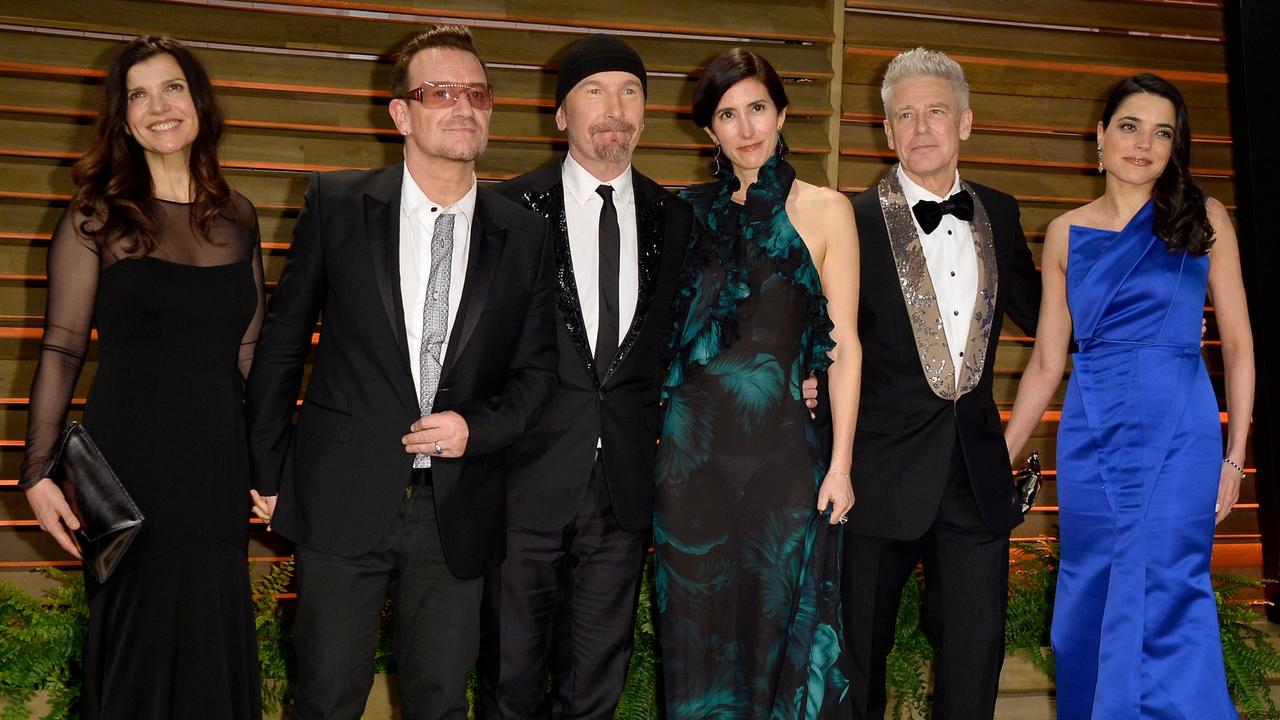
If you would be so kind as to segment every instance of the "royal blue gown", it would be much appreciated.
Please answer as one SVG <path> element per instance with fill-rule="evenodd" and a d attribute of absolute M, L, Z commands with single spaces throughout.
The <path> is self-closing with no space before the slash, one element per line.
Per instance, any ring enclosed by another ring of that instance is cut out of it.
<path fill-rule="evenodd" d="M 1210 258 L 1169 249 L 1153 232 L 1153 205 L 1149 202 L 1119 232 L 1072 225 L 1067 270 L 1067 297 L 1078 346 L 1058 434 L 1058 496 L 1060 507 L 1061 558 L 1052 631 L 1057 667 L 1057 699 L 1059 720 L 1221 720 L 1237 718 L 1227 690 L 1215 601 L 1209 575 L 1214 532 L 1215 505 L 1223 447 L 1218 405 L 1200 353 L 1201 328 Z"/>

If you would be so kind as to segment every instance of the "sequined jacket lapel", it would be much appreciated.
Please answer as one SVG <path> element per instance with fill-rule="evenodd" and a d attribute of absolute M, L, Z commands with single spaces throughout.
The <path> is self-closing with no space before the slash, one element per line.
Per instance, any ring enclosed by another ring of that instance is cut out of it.
<path fill-rule="evenodd" d="M 526 192 L 523 198 L 523 205 L 547 218 L 550 224 L 557 271 L 557 306 L 573 345 L 589 374 L 595 376 L 594 361 L 581 310 L 572 262 L 564 204 L 563 185 L 558 182 L 545 190 Z"/>
<path fill-rule="evenodd" d="M 912 213 L 901 187 L 895 166 L 879 183 L 877 190 L 903 297 L 908 313 L 923 372 L 934 394 L 952 402 L 978 385 L 985 365 L 989 335 L 995 311 L 997 274 L 993 232 L 985 209 L 973 188 L 962 181 L 962 186 L 974 197 L 975 213 L 970 225 L 978 263 L 978 291 L 964 354 L 965 362 L 960 371 L 958 388 L 951 354 L 939 313 L 936 292 L 932 283 Z"/>
<path fill-rule="evenodd" d="M 632 322 L 611 363 L 605 383 L 625 360 L 642 330 L 652 304 L 661 263 L 666 231 L 666 217 L 665 200 L 671 196 L 652 193 L 650 184 L 642 181 L 642 176 L 632 168 L 635 202 L 637 233 L 638 295 Z"/>
<path fill-rule="evenodd" d="M 989 217 L 979 195 L 971 185 L 962 179 L 962 188 L 969 192 L 974 201 L 974 217 L 970 224 L 978 265 L 978 287 L 964 355 L 964 363 L 960 374 L 958 396 L 969 392 L 975 388 L 981 380 L 985 366 L 993 321 L 995 316 L 999 277 L 994 240 L 994 235 Z"/>
<path fill-rule="evenodd" d="M 604 384 L 627 357 L 643 328 L 651 306 L 661 261 L 666 227 L 665 198 L 647 192 L 647 185 L 639 181 L 637 172 L 632 169 L 635 192 L 638 262 L 638 297 L 631 325 L 619 346 L 605 377 Z M 549 219 L 552 231 L 558 283 L 557 304 L 571 340 L 588 373 L 595 378 L 595 363 L 581 310 L 572 261 L 564 204 L 563 183 L 558 182 L 544 190 L 526 192 L 521 200 L 525 206 Z"/>

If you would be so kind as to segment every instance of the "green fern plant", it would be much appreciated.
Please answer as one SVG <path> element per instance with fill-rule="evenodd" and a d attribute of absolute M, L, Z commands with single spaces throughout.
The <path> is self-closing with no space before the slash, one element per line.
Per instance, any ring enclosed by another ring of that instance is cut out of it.
<path fill-rule="evenodd" d="M 40 571 L 57 584 L 37 598 L 6 582 L 0 584 L 0 720 L 26 720 L 31 716 L 29 702 L 36 693 L 46 693 L 50 709 L 44 720 L 75 718 L 80 689 L 80 655 L 89 611 L 81 577 L 47 568 Z M 1236 575 L 1214 575 L 1214 581 L 1228 686 L 1243 720 L 1280 720 L 1280 714 L 1270 696 L 1270 679 L 1280 677 L 1280 652 L 1272 635 L 1258 627 L 1256 607 L 1266 602 L 1240 598 L 1241 593 L 1261 588 L 1267 581 Z M 1011 561 L 1006 646 L 1011 653 L 1026 653 L 1032 665 L 1052 679 L 1055 666 L 1048 642 L 1058 558 L 1055 540 L 1022 545 Z M 288 589 L 295 569 L 291 560 L 274 565 L 253 587 L 264 710 L 270 713 L 287 706 L 292 698 L 296 666 L 288 640 L 293 606 L 278 599 Z M 887 678 L 894 720 L 929 716 L 929 672 L 936 653 L 922 624 L 923 584 L 918 571 L 904 586 L 897 622 L 895 648 L 888 659 Z M 645 565 L 634 632 L 634 648 L 627 681 L 615 715 L 618 720 L 652 720 L 659 716 L 658 682 L 660 670 L 657 645 L 652 566 L 652 559 Z M 389 607 L 384 608 L 375 661 L 378 672 L 394 672 Z M 474 697 L 474 679 L 468 689 L 469 700 Z"/>
<path fill-rule="evenodd" d="M 58 584 L 37 598 L 8 583 L 0 583 L 0 700 L 4 700 L 4 709 L 0 716 L 1 720 L 23 720 L 31 715 L 28 702 L 38 691 L 48 693 L 50 712 L 44 716 L 46 720 L 60 720 L 71 715 L 79 699 L 81 651 L 88 615 L 82 579 L 51 568 L 40 571 Z"/>
<path fill-rule="evenodd" d="M 658 656 L 654 617 L 655 597 L 652 568 L 653 560 L 651 555 L 645 564 L 640 589 L 636 621 L 633 632 L 633 653 L 629 663 L 628 676 L 615 713 L 615 720 L 651 720 L 659 715 L 657 691 L 658 675 L 661 671 Z"/>
<path fill-rule="evenodd" d="M 917 571 L 905 583 L 901 597 L 896 624 L 894 646 L 886 662 L 886 680 L 887 690 L 892 700 L 892 720 L 907 720 L 913 717 L 929 717 L 929 701 L 928 697 L 930 665 L 936 657 L 936 652 L 923 626 L 923 614 L 924 596 L 922 575 Z"/>
<path fill-rule="evenodd" d="M 252 590 L 255 609 L 255 624 L 262 690 L 261 695 L 263 710 L 268 713 L 275 712 L 291 702 L 295 667 L 295 662 L 288 636 L 287 628 L 291 623 L 291 615 L 286 617 L 286 609 L 279 603 L 279 596 L 288 590 L 294 571 L 294 561 L 289 559 L 272 566 L 268 573 L 255 583 Z"/>
<path fill-rule="evenodd" d="M 1238 708 L 1242 720 L 1270 720 L 1280 717 L 1270 692 L 1269 679 L 1280 676 L 1280 655 L 1272 637 L 1254 624 L 1258 619 L 1255 606 L 1269 604 L 1264 601 L 1242 599 L 1238 597 L 1241 591 L 1261 588 L 1266 583 L 1276 582 L 1229 574 L 1214 575 L 1215 594 L 1229 691 Z"/>
<path fill-rule="evenodd" d="M 1011 556 L 1008 603 L 1005 630 L 1006 653 L 1024 653 L 1033 666 L 1051 680 L 1055 674 L 1054 656 L 1049 648 L 1049 634 L 1058 566 L 1058 550 L 1056 540 L 1043 540 L 1032 543 L 1019 544 Z"/>

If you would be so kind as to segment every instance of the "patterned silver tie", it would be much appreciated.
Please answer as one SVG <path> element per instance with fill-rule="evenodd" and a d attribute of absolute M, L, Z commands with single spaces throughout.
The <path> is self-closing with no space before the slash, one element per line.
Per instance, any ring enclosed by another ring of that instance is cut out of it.
<path fill-rule="evenodd" d="M 442 349 L 446 338 L 449 308 L 450 280 L 455 214 L 441 214 L 435 222 L 431 245 L 431 259 L 423 312 L 423 322 L 419 361 L 420 365 L 420 409 L 423 416 L 431 413 L 434 399 L 439 385 L 442 368 Z M 431 466 L 430 455 L 416 454 L 413 463 L 413 468 L 426 468 Z"/>

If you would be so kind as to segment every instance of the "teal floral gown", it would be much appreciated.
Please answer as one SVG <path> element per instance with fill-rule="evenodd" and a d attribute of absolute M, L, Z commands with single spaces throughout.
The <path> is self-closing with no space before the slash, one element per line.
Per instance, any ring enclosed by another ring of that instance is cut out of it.
<path fill-rule="evenodd" d="M 762 168 L 742 207 L 730 200 L 738 181 L 731 177 L 683 192 L 710 232 L 690 253 L 673 342 L 675 355 L 664 388 L 665 403 L 657 465 L 654 535 L 661 657 L 667 720 L 840 718 L 847 680 L 839 668 L 842 638 L 839 599 L 839 533 L 814 506 L 830 455 L 822 449 L 800 394 L 800 382 L 813 370 L 826 369 L 834 343 L 817 272 L 803 242 L 786 216 L 785 201 L 796 176 L 790 165 L 777 156 Z"/>

